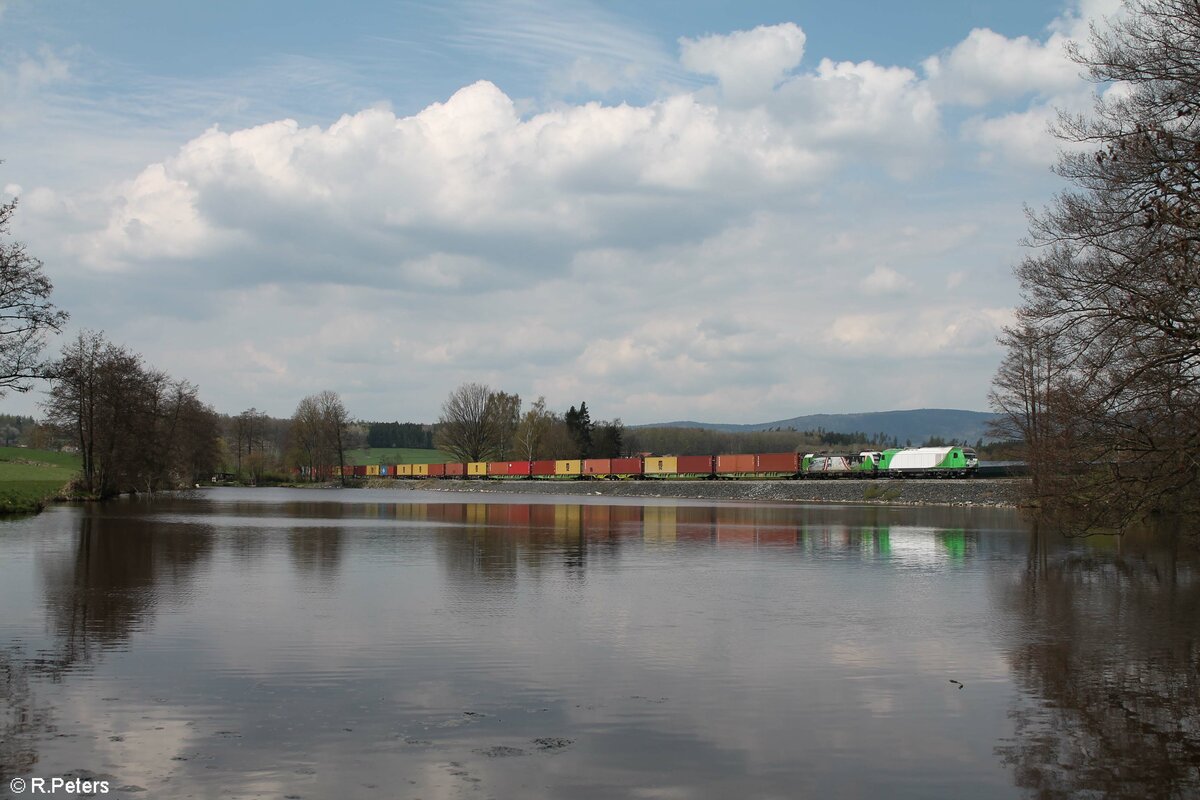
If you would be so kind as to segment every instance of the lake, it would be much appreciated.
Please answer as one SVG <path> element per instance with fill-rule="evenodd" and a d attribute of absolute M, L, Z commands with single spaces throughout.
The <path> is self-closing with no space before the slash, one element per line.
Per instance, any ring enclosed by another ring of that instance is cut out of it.
<path fill-rule="evenodd" d="M 1065 541 L 1004 509 L 790 506 L 591 498 L 486 497 L 417 491 L 215 489 L 93 506 L 55 507 L 36 517 L 0 523 L 0 793 L 15 779 L 77 777 L 110 781 L 110 797 L 281 798 L 401 798 L 1186 797 L 1200 794 L 1200 582 L 1195 551 L 1186 543 L 1148 537 Z"/>

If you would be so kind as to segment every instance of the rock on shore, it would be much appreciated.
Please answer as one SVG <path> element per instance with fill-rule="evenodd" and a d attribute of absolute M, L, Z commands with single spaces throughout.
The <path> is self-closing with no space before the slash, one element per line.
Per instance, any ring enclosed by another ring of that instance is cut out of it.
<path fill-rule="evenodd" d="M 653 497 L 711 500 L 894 505 L 932 505 L 1013 507 L 1020 505 L 1028 486 L 1027 480 L 1016 478 L 970 478 L 966 479 L 888 479 L 864 480 L 842 479 L 831 480 L 715 481 L 664 480 L 626 481 L 444 480 L 409 481 L 378 480 L 367 485 L 374 487 L 486 494 L 491 493 L 570 496 Z"/>

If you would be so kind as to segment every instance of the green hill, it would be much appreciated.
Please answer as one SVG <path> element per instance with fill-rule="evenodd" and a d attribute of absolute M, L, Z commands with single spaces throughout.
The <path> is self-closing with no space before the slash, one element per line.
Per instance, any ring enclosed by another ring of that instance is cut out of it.
<path fill-rule="evenodd" d="M 634 426 L 640 428 L 669 427 L 699 428 L 727 432 L 749 432 L 781 429 L 802 431 L 819 429 L 833 433 L 848 433 L 863 432 L 868 434 L 883 433 L 903 443 L 910 440 L 915 444 L 936 436 L 949 440 L 973 442 L 981 438 L 988 441 L 987 422 L 994 417 L 993 413 L 954 409 L 916 409 L 910 410 L 841 414 L 815 414 L 756 424 L 707 423 L 691 421 L 680 421 Z"/>

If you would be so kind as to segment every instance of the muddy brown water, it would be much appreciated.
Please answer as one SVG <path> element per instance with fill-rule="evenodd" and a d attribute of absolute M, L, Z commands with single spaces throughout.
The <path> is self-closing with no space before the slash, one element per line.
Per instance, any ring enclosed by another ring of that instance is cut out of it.
<path fill-rule="evenodd" d="M 0 796 L 13 796 L 13 781 L 70 776 L 110 781 L 110 797 L 281 798 L 575 798 L 1196 796 L 1200 789 L 1200 579 L 1194 549 L 1170 538 L 1064 541 L 1004 509 L 836 507 L 489 495 L 482 504 L 438 492 L 217 489 L 184 496 L 52 509 L 34 518 L 0 523 Z"/>

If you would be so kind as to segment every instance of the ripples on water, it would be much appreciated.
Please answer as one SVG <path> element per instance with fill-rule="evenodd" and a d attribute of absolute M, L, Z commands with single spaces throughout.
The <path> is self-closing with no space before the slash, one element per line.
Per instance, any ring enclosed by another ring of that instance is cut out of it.
<path fill-rule="evenodd" d="M 1187 546 L 1126 540 L 1064 543 L 1029 531 L 1014 513 L 999 510 L 848 508 L 654 502 L 646 505 L 528 503 L 448 503 L 454 496 L 416 492 L 217 490 L 190 497 L 120 502 L 92 508 L 59 508 L 0 528 L 0 778 L 80 774 L 102 776 L 142 797 L 828 797 L 1194 796 L 1200 789 L 1200 698 L 1196 559 Z"/>

